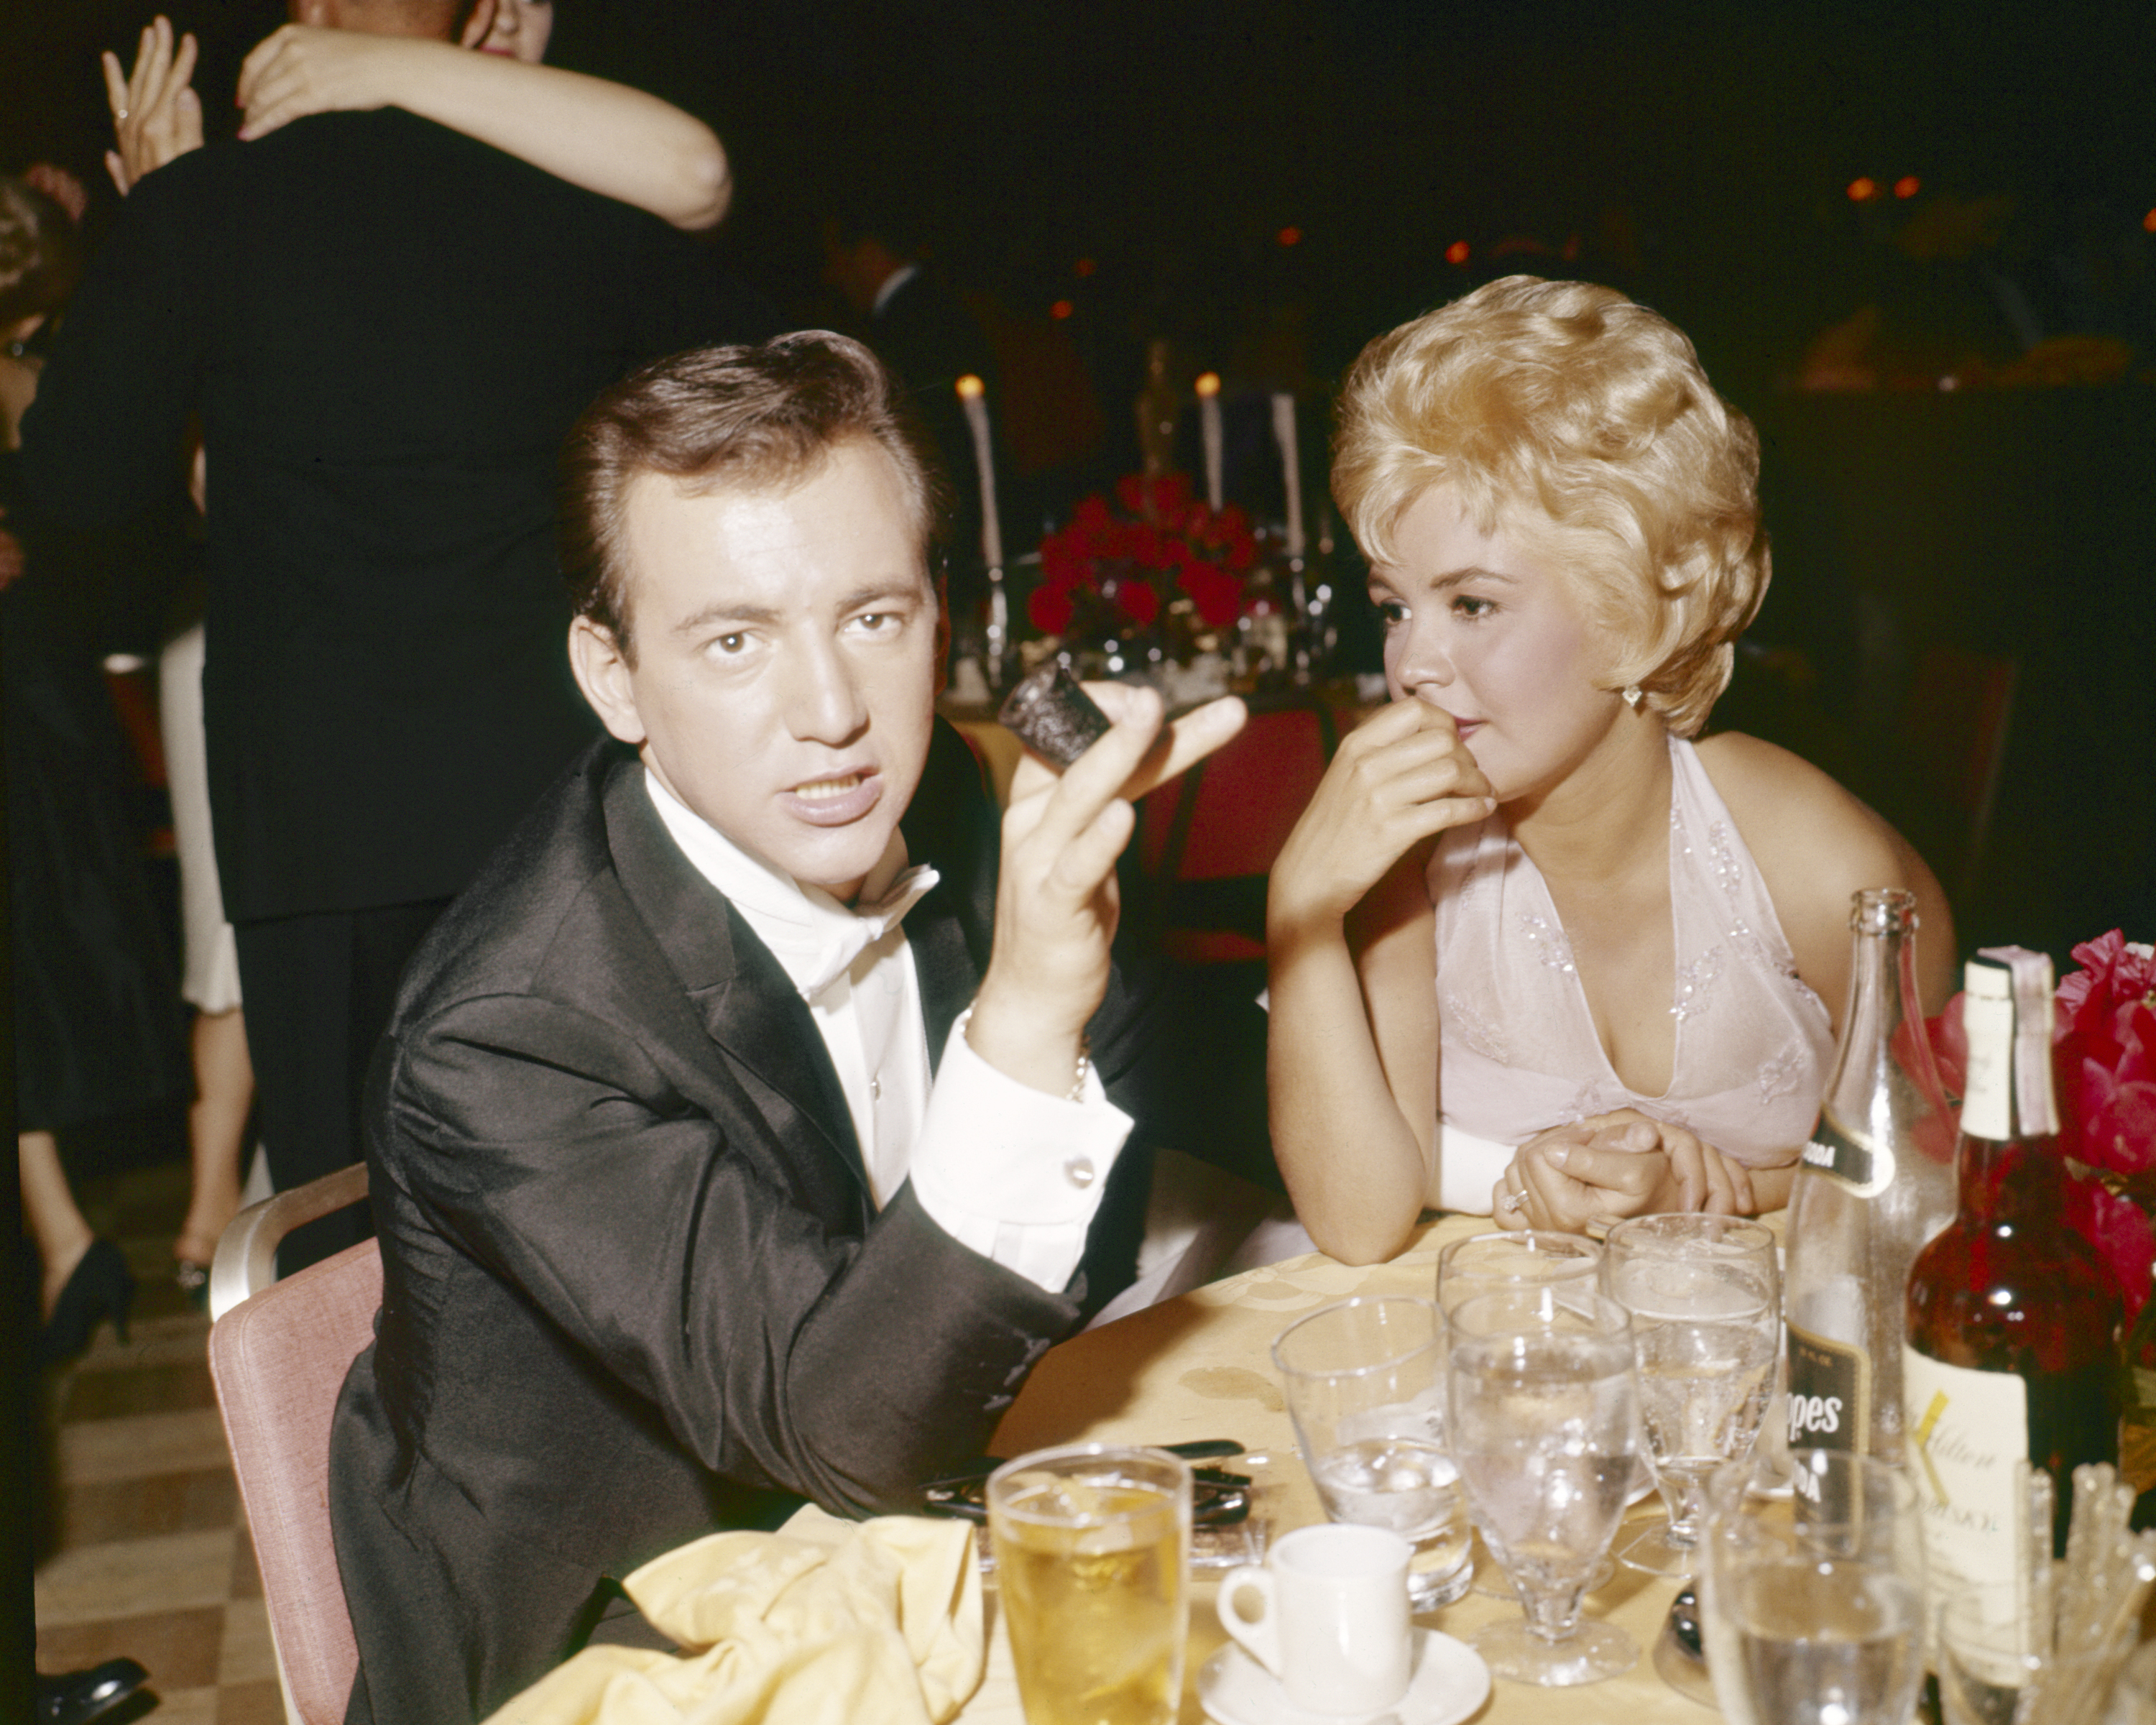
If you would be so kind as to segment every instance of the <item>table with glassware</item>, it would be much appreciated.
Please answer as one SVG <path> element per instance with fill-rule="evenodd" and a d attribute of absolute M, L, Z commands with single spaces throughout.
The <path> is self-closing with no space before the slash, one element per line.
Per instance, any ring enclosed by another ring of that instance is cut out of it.
<path fill-rule="evenodd" d="M 1431 1296 L 1442 1248 L 1492 1227 L 1487 1217 L 1449 1216 L 1423 1225 L 1405 1251 L 1383 1265 L 1356 1269 L 1314 1254 L 1247 1271 L 1077 1337 L 1050 1352 L 1035 1368 L 997 1432 L 996 1453 L 1007 1456 L 1083 1440 L 1155 1445 L 1226 1437 L 1241 1441 L 1250 1455 L 1230 1465 L 1249 1473 L 1272 1537 L 1326 1518 L 1301 1456 L 1270 1347 L 1296 1319 L 1349 1296 L 1400 1293 Z M 1623 1675 L 1575 1688 L 1543 1688 L 1499 1681 L 1476 1719 L 1545 1722 L 1626 1720 L 1629 1725 L 1686 1724 L 1707 1714 L 1657 1676 L 1650 1654 L 1678 1584 L 1619 1567 L 1607 1585 L 1588 1598 L 1587 1613 L 1621 1626 L 1640 1647 L 1639 1661 Z M 1216 1572 L 1195 1574 L 1181 1720 L 1201 1722 L 1198 1673 L 1228 1641 L 1214 1615 Z M 1022 1720 L 1009 1645 L 992 1596 L 993 1630 L 987 1680 L 961 1716 L 970 1723 Z M 1517 1603 L 1474 1593 L 1416 1621 L 1466 1640 L 1487 1625 L 1520 1614 Z M 1662 1512 L 1652 1493 L 1633 1507 L 1619 1540 Z"/>

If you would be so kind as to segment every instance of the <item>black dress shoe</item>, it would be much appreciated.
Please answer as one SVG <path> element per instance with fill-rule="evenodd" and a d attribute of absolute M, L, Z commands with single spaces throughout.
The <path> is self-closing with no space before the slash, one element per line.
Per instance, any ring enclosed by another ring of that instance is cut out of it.
<path fill-rule="evenodd" d="M 148 1677 L 145 1668 L 131 1659 L 116 1658 L 89 1670 L 54 1675 L 38 1674 L 36 1681 L 36 1720 L 38 1725 L 82 1725 L 102 1717 L 139 1690 Z"/>
<path fill-rule="evenodd" d="M 112 1241 L 95 1238 L 71 1274 L 40 1334 L 40 1353 L 45 1363 L 56 1364 L 85 1351 L 99 1321 L 110 1316 L 120 1340 L 126 1340 L 128 1310 L 136 1286 L 124 1256 Z"/>

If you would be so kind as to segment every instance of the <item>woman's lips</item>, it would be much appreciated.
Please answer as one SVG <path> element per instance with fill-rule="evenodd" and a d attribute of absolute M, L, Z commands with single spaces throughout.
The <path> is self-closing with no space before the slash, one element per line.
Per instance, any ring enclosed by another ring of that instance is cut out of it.
<path fill-rule="evenodd" d="M 854 773 L 808 781 L 782 793 L 782 802 L 793 817 L 813 826 L 842 827 L 862 818 L 876 806 L 884 793 L 880 776 L 875 769 L 864 768 Z"/>

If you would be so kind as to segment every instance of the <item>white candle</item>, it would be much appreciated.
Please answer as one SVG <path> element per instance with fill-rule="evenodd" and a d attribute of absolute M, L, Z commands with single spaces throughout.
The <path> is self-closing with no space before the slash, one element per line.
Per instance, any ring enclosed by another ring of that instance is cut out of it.
<path fill-rule="evenodd" d="M 1296 431 L 1296 399 L 1291 393 L 1274 393 L 1271 398 L 1274 431 L 1281 452 L 1286 499 L 1286 550 L 1291 558 L 1304 555 L 1305 542 Z"/>
<path fill-rule="evenodd" d="M 989 424 L 983 382 L 978 376 L 968 374 L 957 378 L 956 387 L 965 412 L 973 445 L 981 492 L 983 557 L 988 567 L 999 570 L 1004 564 L 996 499 Z"/>
<path fill-rule="evenodd" d="M 1209 372 L 1197 377 L 1194 387 L 1199 401 L 1204 464 L 1207 499 L 1209 506 L 1216 514 L 1223 507 L 1223 444 L 1221 412 L 1219 399 L 1220 380 L 1217 374 Z"/>

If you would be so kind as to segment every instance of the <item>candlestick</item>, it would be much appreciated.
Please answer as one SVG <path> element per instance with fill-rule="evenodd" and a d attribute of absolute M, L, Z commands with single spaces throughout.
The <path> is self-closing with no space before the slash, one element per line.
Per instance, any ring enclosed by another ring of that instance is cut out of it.
<path fill-rule="evenodd" d="M 1286 551 L 1290 558 L 1299 558 L 1304 555 L 1305 542 L 1300 479 L 1296 403 L 1292 393 L 1273 393 L 1271 401 L 1274 431 L 1281 452 L 1286 499 Z"/>
<path fill-rule="evenodd" d="M 969 373 L 958 377 L 956 386 L 971 433 L 980 486 L 982 516 L 982 549 L 985 564 L 990 570 L 1000 570 L 1004 563 L 997 505 L 989 426 L 983 382 L 979 377 Z"/>
<path fill-rule="evenodd" d="M 1223 444 L 1221 412 L 1219 397 L 1221 382 L 1217 373 L 1208 372 L 1196 378 L 1194 387 L 1199 403 L 1205 485 L 1209 506 L 1217 514 L 1223 506 Z"/>

